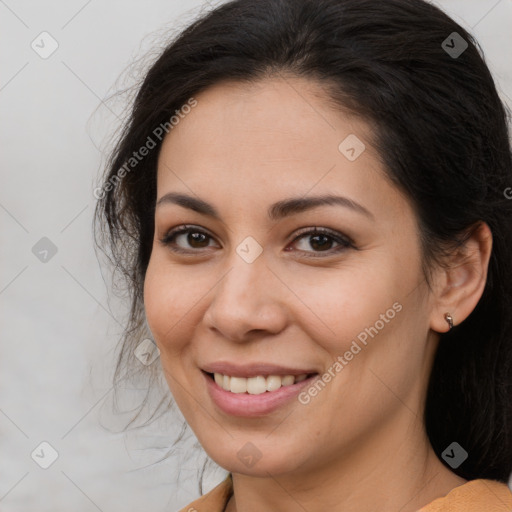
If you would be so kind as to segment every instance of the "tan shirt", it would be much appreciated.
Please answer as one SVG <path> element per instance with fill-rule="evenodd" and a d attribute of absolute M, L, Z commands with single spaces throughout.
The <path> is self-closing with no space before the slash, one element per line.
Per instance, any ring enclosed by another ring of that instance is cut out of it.
<path fill-rule="evenodd" d="M 512 493 L 506 484 L 497 481 L 485 479 L 475 479 L 468 482 L 451 490 L 446 496 L 436 499 L 416 512 L 512 512 Z M 233 492 L 231 473 L 226 479 L 209 492 L 178 512 L 224 512 L 226 505 Z"/>

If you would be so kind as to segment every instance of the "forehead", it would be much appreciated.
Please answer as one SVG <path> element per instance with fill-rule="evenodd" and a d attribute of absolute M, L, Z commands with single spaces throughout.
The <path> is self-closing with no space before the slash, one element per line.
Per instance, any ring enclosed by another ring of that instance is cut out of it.
<path fill-rule="evenodd" d="M 378 155 L 371 144 L 372 130 L 370 125 L 355 116 L 349 116 L 336 109 L 320 85 L 301 78 L 288 77 L 262 80 L 254 83 L 229 82 L 218 84 L 195 96 L 197 105 L 175 125 L 165 139 L 159 156 L 158 175 L 158 196 L 172 190 L 192 192 L 202 196 L 220 193 L 224 198 L 237 189 L 236 197 L 257 206 L 284 197 L 337 191 L 350 196 L 362 203 L 379 203 L 383 209 L 397 206 L 398 189 L 387 180 Z M 364 149 L 355 160 L 350 160 L 343 152 L 346 139 L 359 153 L 358 141 L 364 144 Z"/>
<path fill-rule="evenodd" d="M 369 125 L 354 116 L 343 115 L 332 107 L 332 101 L 318 83 L 299 78 L 268 78 L 250 83 L 226 82 L 215 85 L 196 96 L 197 106 L 174 127 L 164 143 L 172 140 L 177 145 L 183 137 L 197 144 L 195 155 L 217 149 L 238 151 L 240 157 L 248 150 L 257 148 L 263 151 L 262 156 L 301 161 L 315 159 L 330 146 L 329 156 L 339 157 L 338 145 L 344 132 L 357 132 L 361 139 L 369 139 L 371 131 Z"/>

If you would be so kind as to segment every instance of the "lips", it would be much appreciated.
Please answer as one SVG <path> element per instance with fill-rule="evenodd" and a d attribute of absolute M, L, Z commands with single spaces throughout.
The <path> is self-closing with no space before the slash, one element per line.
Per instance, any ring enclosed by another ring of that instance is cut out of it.
<path fill-rule="evenodd" d="M 291 367 L 265 363 L 254 363 L 242 365 L 223 361 L 212 363 L 201 366 L 201 372 L 204 376 L 207 389 L 212 400 L 223 412 L 230 415 L 251 417 L 266 415 L 290 402 L 300 391 L 304 387 L 318 377 L 318 370 L 310 367 Z"/>
<path fill-rule="evenodd" d="M 216 362 L 202 366 L 202 370 L 207 373 L 213 374 L 217 373 L 231 377 L 242 377 L 246 378 L 262 376 L 266 377 L 271 376 L 293 376 L 308 375 L 318 373 L 316 369 L 304 367 L 303 368 L 295 367 L 296 368 L 264 363 L 255 363 L 243 365 L 226 362 Z"/>

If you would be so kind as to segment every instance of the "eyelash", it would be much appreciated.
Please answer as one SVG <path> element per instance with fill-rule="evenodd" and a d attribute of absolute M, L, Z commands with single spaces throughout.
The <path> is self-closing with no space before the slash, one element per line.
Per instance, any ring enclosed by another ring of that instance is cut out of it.
<path fill-rule="evenodd" d="M 304 237 L 318 235 L 325 235 L 341 245 L 334 249 L 329 249 L 325 251 L 298 251 L 306 254 L 305 257 L 318 258 L 324 256 L 314 256 L 307 253 L 326 253 L 329 255 L 336 254 L 350 248 L 357 249 L 351 239 L 336 232 L 325 228 L 315 228 L 300 232 L 291 242 L 291 244 Z M 175 238 L 181 234 L 192 233 L 200 233 L 210 238 L 214 238 L 204 231 L 192 226 L 182 226 L 173 229 L 168 232 L 160 239 L 160 243 L 174 252 L 182 254 L 189 254 L 198 251 L 193 249 L 187 250 L 173 245 Z"/>

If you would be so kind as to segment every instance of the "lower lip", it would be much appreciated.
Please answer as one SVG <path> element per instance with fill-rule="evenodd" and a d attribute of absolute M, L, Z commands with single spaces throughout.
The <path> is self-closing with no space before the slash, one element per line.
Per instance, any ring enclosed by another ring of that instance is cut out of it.
<path fill-rule="evenodd" d="M 225 413 L 236 416 L 247 417 L 255 417 L 267 415 L 289 402 L 300 393 L 301 389 L 309 385 L 319 375 L 314 375 L 300 382 L 287 386 L 282 386 L 278 390 L 254 395 L 246 393 L 235 393 L 225 390 L 216 384 L 215 382 L 209 375 L 202 371 L 203 377 L 205 378 L 208 391 L 214 403 Z"/>

